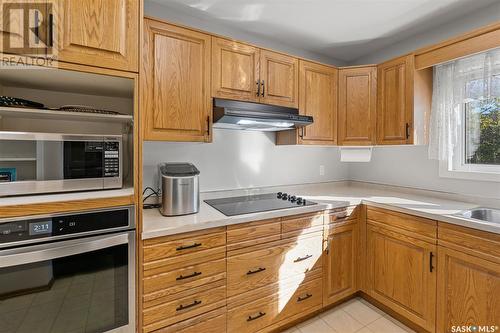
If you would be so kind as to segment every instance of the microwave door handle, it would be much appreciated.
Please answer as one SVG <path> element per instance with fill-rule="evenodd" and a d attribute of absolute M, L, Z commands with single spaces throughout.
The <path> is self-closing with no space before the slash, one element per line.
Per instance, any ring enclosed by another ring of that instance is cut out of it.
<path fill-rule="evenodd" d="M 110 236 L 101 236 L 58 242 L 42 245 L 36 245 L 13 249 L 0 251 L 0 268 L 16 266 L 55 259 L 79 254 L 107 248 L 123 244 L 130 243 L 131 238 L 133 239 L 134 231 Z"/>

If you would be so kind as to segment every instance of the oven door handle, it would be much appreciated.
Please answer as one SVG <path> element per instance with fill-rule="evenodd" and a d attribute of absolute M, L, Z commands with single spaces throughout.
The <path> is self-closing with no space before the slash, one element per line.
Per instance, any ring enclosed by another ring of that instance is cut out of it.
<path fill-rule="evenodd" d="M 132 243 L 135 236 L 135 231 L 133 231 L 123 233 L 83 238 L 65 241 L 56 242 L 48 244 L 35 245 L 12 249 L 4 250 L 0 251 L 0 268 L 16 266 L 50 260 L 98 250 L 129 243 Z"/>

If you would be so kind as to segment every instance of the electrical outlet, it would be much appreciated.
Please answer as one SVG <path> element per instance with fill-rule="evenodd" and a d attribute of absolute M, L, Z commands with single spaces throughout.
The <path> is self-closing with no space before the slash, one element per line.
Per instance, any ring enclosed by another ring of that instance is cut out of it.
<path fill-rule="evenodd" d="M 319 168 L 319 172 L 320 176 L 324 176 L 325 174 L 325 169 L 324 165 L 320 165 Z"/>

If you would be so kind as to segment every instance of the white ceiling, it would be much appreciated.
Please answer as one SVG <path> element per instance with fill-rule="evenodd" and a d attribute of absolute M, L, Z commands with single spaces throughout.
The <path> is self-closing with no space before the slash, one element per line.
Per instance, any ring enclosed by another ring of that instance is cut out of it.
<path fill-rule="evenodd" d="M 264 0 L 257 1 L 231 0 L 153 0 L 167 7 L 201 18 L 206 19 L 250 33 L 284 43 L 297 48 L 303 49 L 344 61 L 353 61 L 372 52 L 444 23 L 465 15 L 469 12 L 499 1 L 500 0 Z"/>

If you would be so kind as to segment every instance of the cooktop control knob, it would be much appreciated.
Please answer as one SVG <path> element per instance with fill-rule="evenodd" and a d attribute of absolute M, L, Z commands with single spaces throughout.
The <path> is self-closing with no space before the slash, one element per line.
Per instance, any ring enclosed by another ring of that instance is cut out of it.
<path fill-rule="evenodd" d="M 301 197 L 297 197 L 296 200 L 297 204 L 301 205 L 303 200 Z"/>
<path fill-rule="evenodd" d="M 304 199 L 303 198 L 302 205 L 306 205 L 306 200 Z"/>
<path fill-rule="evenodd" d="M 296 196 L 293 195 L 289 197 L 289 201 L 293 202 L 292 203 L 296 201 Z"/>
<path fill-rule="evenodd" d="M 285 194 L 283 194 L 281 199 L 284 200 L 288 200 L 288 196 L 285 192 Z"/>
<path fill-rule="evenodd" d="M 281 198 L 283 193 L 282 192 L 278 192 L 277 194 L 277 198 Z"/>

